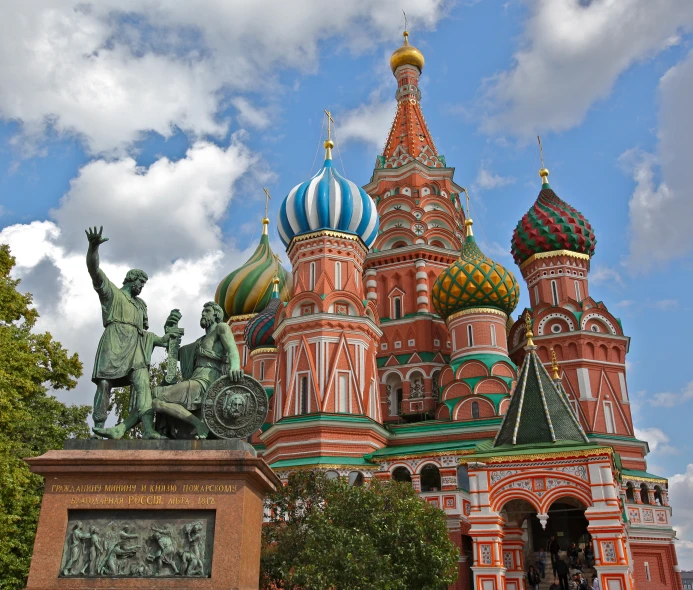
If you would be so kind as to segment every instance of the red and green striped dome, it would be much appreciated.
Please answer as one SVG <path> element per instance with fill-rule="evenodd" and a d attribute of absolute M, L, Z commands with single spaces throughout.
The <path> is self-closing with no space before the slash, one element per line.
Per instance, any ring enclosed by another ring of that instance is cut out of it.
<path fill-rule="evenodd" d="M 548 170 L 542 169 L 544 182 L 537 199 L 531 208 L 518 223 L 512 238 L 511 249 L 515 262 L 519 265 L 535 254 L 560 250 L 566 250 L 592 256 L 595 250 L 596 238 L 589 221 L 578 211 L 558 197 L 548 184 Z"/>

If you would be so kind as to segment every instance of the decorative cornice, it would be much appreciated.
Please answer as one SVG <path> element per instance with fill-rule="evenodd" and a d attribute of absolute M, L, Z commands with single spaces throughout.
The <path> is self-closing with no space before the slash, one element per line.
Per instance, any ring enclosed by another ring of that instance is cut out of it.
<path fill-rule="evenodd" d="M 458 456 L 472 454 L 476 451 L 473 450 L 460 450 L 456 451 L 449 451 L 429 452 L 423 451 L 419 453 L 403 455 L 392 455 L 385 457 L 374 457 L 370 460 L 378 464 L 388 462 L 426 457 L 447 456 Z"/>
<path fill-rule="evenodd" d="M 354 465 L 338 464 L 330 465 L 316 463 L 312 464 L 281 467 L 276 469 L 275 473 L 289 471 L 312 470 L 310 471 L 319 470 L 340 470 L 344 471 L 348 469 L 352 471 L 371 471 L 375 472 L 378 470 L 378 466 L 362 465 Z"/>
<path fill-rule="evenodd" d="M 344 233 L 332 230 L 319 230 L 319 231 L 301 234 L 294 236 L 287 250 L 287 252 L 292 249 L 295 243 L 321 237 L 333 237 L 360 243 L 363 247 L 367 249 L 362 239 L 358 236 L 351 234 Z"/>
<path fill-rule="evenodd" d="M 579 253 L 568 250 L 554 250 L 556 251 L 543 252 L 537 253 L 531 256 L 518 267 L 522 270 L 536 260 L 560 256 L 565 256 L 583 260 L 590 260 L 590 254 Z"/>
<path fill-rule="evenodd" d="M 449 316 L 446 321 L 449 322 L 459 317 L 468 315 L 486 313 L 502 316 L 507 322 L 508 315 L 504 312 L 498 309 L 489 307 L 477 307 L 463 310 L 456 312 Z"/>
<path fill-rule="evenodd" d="M 589 457 L 603 455 L 612 455 L 614 450 L 609 447 L 585 450 L 554 452 L 549 451 L 544 453 L 530 454 L 527 455 L 517 454 L 486 457 L 482 454 L 473 456 L 460 458 L 459 463 L 463 464 L 477 461 L 485 463 L 520 463 L 548 459 L 555 459 L 581 457 Z"/>
<path fill-rule="evenodd" d="M 243 314 L 229 317 L 227 321 L 228 324 L 232 323 L 249 320 L 257 315 L 257 313 L 251 313 L 249 314 Z"/>
<path fill-rule="evenodd" d="M 270 354 L 277 353 L 278 348 L 274 347 L 262 347 L 254 350 L 250 352 L 250 357 L 252 357 L 261 354 Z"/>

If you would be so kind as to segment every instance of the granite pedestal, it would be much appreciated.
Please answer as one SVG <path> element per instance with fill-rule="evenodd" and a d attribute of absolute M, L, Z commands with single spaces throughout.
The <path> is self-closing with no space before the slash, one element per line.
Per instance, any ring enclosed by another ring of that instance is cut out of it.
<path fill-rule="evenodd" d="M 261 535 L 264 495 L 282 484 L 266 463 L 257 457 L 251 446 L 241 441 L 124 441 L 84 440 L 67 442 L 65 450 L 53 451 L 27 460 L 33 471 L 45 477 L 45 489 L 27 586 L 27 590 L 70 590 L 105 589 L 242 590 L 258 588 Z"/>

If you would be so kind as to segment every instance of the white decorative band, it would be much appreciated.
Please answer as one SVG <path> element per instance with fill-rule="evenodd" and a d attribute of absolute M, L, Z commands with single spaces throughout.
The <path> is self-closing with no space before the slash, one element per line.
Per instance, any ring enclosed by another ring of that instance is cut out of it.
<path fill-rule="evenodd" d="M 373 280 L 368 280 L 366 283 L 366 287 L 369 288 L 377 288 L 377 281 Z"/>
<path fill-rule="evenodd" d="M 417 260 L 417 262 L 415 264 L 416 268 L 426 267 L 426 262 L 423 260 Z M 417 279 L 418 277 L 418 272 L 417 274 Z"/>
<path fill-rule="evenodd" d="M 421 296 L 417 298 L 417 303 L 420 304 L 428 304 L 429 300 L 430 299 L 426 296 Z"/>
<path fill-rule="evenodd" d="M 367 293 L 367 295 L 366 296 L 367 300 L 377 300 L 377 293 Z"/>
<path fill-rule="evenodd" d="M 507 320 L 508 315 L 504 312 L 495 308 L 483 307 L 477 307 L 463 310 L 455 313 L 449 316 L 446 321 L 449 322 L 459 317 L 476 314 L 492 314 L 501 316 Z"/>
<path fill-rule="evenodd" d="M 428 285 L 426 284 L 417 284 L 416 289 L 418 292 L 423 291 L 428 291 Z"/>
<path fill-rule="evenodd" d="M 427 279 L 427 274 L 424 272 L 417 272 L 416 275 L 416 279 L 418 280 L 425 279 L 423 280 Z"/>
<path fill-rule="evenodd" d="M 375 269 L 369 269 L 365 271 L 365 275 L 368 276 L 376 276 L 377 273 Z"/>

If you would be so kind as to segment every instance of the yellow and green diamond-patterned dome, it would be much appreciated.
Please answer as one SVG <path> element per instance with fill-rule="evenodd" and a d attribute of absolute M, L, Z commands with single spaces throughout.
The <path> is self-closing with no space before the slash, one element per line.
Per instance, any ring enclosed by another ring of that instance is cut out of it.
<path fill-rule="evenodd" d="M 519 302 L 519 286 L 512 272 L 485 256 L 476 243 L 471 230 L 472 222 L 469 218 L 466 222 L 468 234 L 459 258 L 439 275 L 432 289 L 432 303 L 438 314 L 445 319 L 457 312 L 474 307 L 492 307 L 498 309 L 510 315 Z"/>

